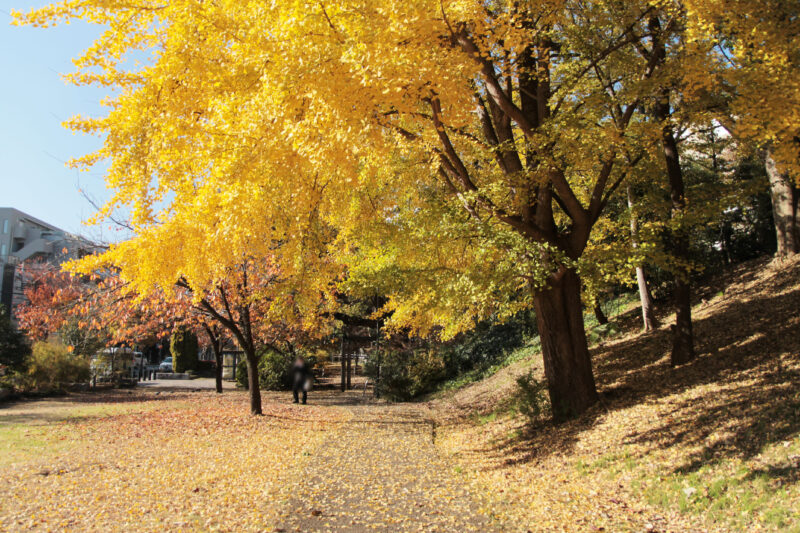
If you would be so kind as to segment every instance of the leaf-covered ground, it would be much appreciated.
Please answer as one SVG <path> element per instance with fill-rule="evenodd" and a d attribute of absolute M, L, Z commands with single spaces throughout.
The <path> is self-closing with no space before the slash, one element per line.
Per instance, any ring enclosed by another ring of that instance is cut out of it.
<path fill-rule="evenodd" d="M 264 417 L 249 417 L 246 396 L 243 392 L 141 391 L 74 395 L 61 399 L 19 403 L 0 407 L 0 531 L 460 531 L 673 531 L 800 531 L 800 261 L 776 266 L 758 262 L 743 267 L 703 291 L 694 313 L 700 356 L 693 364 L 672 370 L 668 364 L 669 340 L 667 326 L 652 334 L 639 334 L 636 313 L 617 318 L 624 333 L 592 349 L 603 403 L 578 420 L 555 427 L 543 421 L 531 427 L 513 409 L 514 377 L 542 364 L 536 358 L 512 365 L 490 378 L 428 403 L 390 405 L 365 400 L 360 393 L 311 392 L 309 406 L 293 406 L 287 394 L 264 394 Z"/>
<path fill-rule="evenodd" d="M 0 411 L 0 449 L 5 459 L 0 467 L 0 529 L 11 531 L 240 531 L 269 529 L 277 522 L 282 503 L 297 479 L 296 472 L 302 462 L 324 440 L 331 425 L 341 421 L 346 414 L 335 408 L 308 406 L 301 410 L 285 402 L 267 402 L 264 417 L 249 417 L 246 400 L 242 393 L 166 393 L 158 395 L 152 392 L 112 397 L 87 395 L 60 402 L 23 403 Z M 38 445 L 24 449 L 29 436 Z M 81 399 L 90 406 L 82 408 Z"/>
<path fill-rule="evenodd" d="M 0 410 L 0 531 L 472 531 L 490 531 L 489 520 L 480 511 L 480 497 L 471 493 L 433 445 L 432 425 L 421 407 L 362 403 L 361 394 L 312 393 L 310 406 L 293 406 L 288 395 L 265 394 L 264 417 L 249 417 L 245 393 L 177 392 L 137 392 L 128 394 L 78 395 L 66 399 L 22 403 Z"/>
<path fill-rule="evenodd" d="M 538 358 L 509 367 L 489 379 L 431 403 L 440 424 L 438 446 L 490 500 L 491 513 L 510 531 L 800 531 L 800 261 L 778 264 L 757 261 L 742 266 L 701 291 L 693 313 L 700 357 L 691 364 L 673 370 L 669 365 L 670 340 L 668 327 L 674 317 L 662 317 L 663 328 L 651 334 L 639 334 L 639 317 L 634 312 L 617 319 L 625 333 L 593 348 L 593 357 L 602 403 L 579 420 L 556 427 L 544 422 L 531 426 L 513 410 L 514 377 L 542 364 Z"/>
<path fill-rule="evenodd" d="M 352 417 L 341 424 L 302 468 L 298 485 L 288 507 L 289 513 L 278 528 L 288 531 L 386 532 L 485 532 L 493 530 L 487 515 L 481 512 L 480 505 L 483 498 L 472 487 L 464 485 L 453 465 L 442 458 L 434 446 L 435 430 L 425 410 L 415 405 L 355 405 L 347 408 Z"/>

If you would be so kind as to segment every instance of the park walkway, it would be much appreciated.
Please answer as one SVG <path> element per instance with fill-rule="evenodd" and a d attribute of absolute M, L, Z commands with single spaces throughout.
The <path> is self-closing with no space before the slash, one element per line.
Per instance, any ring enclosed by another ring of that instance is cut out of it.
<path fill-rule="evenodd" d="M 308 399 L 315 403 L 346 404 L 338 407 L 347 411 L 348 419 L 337 425 L 299 471 L 296 490 L 289 500 L 277 531 L 395 532 L 404 531 L 449 532 L 492 531 L 489 519 L 479 512 L 480 501 L 470 490 L 470 486 L 455 469 L 438 454 L 434 444 L 435 428 L 426 416 L 422 406 L 412 404 L 394 405 L 364 402 L 356 394 L 342 395 L 321 391 Z"/>

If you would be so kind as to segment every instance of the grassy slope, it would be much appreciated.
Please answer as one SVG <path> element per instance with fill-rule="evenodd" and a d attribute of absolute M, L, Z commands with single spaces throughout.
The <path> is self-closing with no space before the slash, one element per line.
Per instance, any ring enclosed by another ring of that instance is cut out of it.
<path fill-rule="evenodd" d="M 669 325 L 674 317 L 662 316 L 663 327 L 651 334 L 642 334 L 636 309 L 615 319 L 623 333 L 591 349 L 603 402 L 580 419 L 557 427 L 541 422 L 532 427 L 512 409 L 516 378 L 533 367 L 541 374 L 541 358 L 532 357 L 510 365 L 490 377 L 429 402 L 441 425 L 437 441 L 441 449 L 456 460 L 465 478 L 483 488 L 493 514 L 511 530 L 626 531 L 800 531 L 800 260 L 777 265 L 761 260 L 744 264 L 699 290 L 694 315 L 699 359 L 675 370 L 669 366 Z"/>

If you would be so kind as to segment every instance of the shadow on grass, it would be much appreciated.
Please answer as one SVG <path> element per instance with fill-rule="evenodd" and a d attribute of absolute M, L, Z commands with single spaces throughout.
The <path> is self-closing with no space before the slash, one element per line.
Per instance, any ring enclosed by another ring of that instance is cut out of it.
<path fill-rule="evenodd" d="M 513 435 L 495 441 L 483 452 L 492 454 L 503 464 L 537 461 L 550 455 L 570 453 L 582 432 L 593 428 L 606 413 L 652 402 L 658 403 L 669 413 L 627 435 L 622 443 L 639 443 L 652 450 L 680 445 L 699 450 L 686 455 L 684 463 L 677 466 L 675 472 L 693 472 L 709 462 L 727 458 L 750 458 L 759 453 L 765 445 L 785 440 L 800 432 L 800 288 L 800 263 L 792 263 L 784 270 L 770 269 L 771 275 L 763 275 L 764 260 L 746 265 L 727 277 L 725 295 L 704 304 L 693 320 L 699 357 L 690 364 L 675 368 L 669 365 L 670 338 L 668 324 L 653 333 L 632 335 L 591 349 L 602 402 L 579 419 L 560 425 L 541 423 L 526 430 L 521 436 Z M 766 475 L 796 482 L 797 474 L 788 469 L 765 470 Z M 697 292 L 706 297 L 719 294 L 720 285 Z M 638 321 L 627 319 L 627 323 L 638 329 Z"/>
<path fill-rule="evenodd" d="M 140 391 L 102 389 L 97 391 L 74 393 L 64 396 L 48 398 L 34 398 L 5 403 L 0 410 L 0 429 L 11 425 L 24 424 L 33 426 L 60 423 L 84 422 L 124 414 L 127 412 L 113 412 L 113 405 L 131 405 L 129 404 L 172 401 L 190 398 L 191 390 L 185 390 L 174 393 L 153 394 Z"/>

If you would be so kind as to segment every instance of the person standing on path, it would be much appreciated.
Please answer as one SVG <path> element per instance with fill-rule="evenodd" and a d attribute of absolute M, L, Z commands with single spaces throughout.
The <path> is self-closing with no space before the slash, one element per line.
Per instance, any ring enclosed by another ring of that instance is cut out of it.
<path fill-rule="evenodd" d="M 298 403 L 301 390 L 302 392 L 302 404 L 306 404 L 310 378 L 310 370 L 303 357 L 298 356 L 292 366 L 292 376 L 293 380 L 292 385 L 293 399 L 293 403 Z"/>

